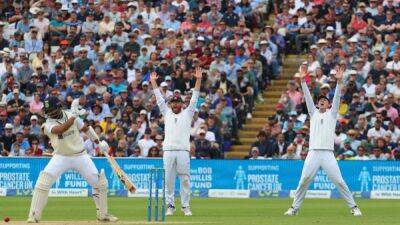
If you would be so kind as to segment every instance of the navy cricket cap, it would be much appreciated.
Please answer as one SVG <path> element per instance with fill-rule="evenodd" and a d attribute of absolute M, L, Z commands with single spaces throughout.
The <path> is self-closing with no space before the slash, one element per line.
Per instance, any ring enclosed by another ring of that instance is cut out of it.
<path fill-rule="evenodd" d="M 170 102 L 182 102 L 182 101 L 181 97 L 177 96 L 173 96 L 170 100 Z"/>
<path fill-rule="evenodd" d="M 328 97 L 324 95 L 320 95 L 318 98 L 318 101 L 322 100 L 320 99 L 325 99 L 329 102 L 331 102 L 329 98 Z"/>

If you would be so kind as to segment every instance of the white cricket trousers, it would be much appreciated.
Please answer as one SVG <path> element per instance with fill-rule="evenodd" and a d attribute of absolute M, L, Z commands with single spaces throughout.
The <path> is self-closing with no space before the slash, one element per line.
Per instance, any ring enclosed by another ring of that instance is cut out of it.
<path fill-rule="evenodd" d="M 76 171 L 93 187 L 97 187 L 99 179 L 99 174 L 97 169 L 89 155 L 85 154 L 76 156 L 66 156 L 55 154 L 51 159 L 43 171 L 53 176 L 52 177 L 56 180 L 65 172 L 72 169 Z"/>
<path fill-rule="evenodd" d="M 190 195 L 190 156 L 188 151 L 183 150 L 181 151 L 164 151 L 163 157 L 163 161 L 165 173 L 166 185 L 166 204 L 169 206 L 175 206 L 174 201 L 175 183 L 176 177 L 178 174 L 180 181 L 180 187 L 181 207 L 189 207 Z"/>
<path fill-rule="evenodd" d="M 297 210 L 299 209 L 304 199 L 309 185 L 314 178 L 320 167 L 324 170 L 329 178 L 334 184 L 339 191 L 342 197 L 346 202 L 349 207 L 352 208 L 356 206 L 356 204 L 350 191 L 347 185 L 343 179 L 336 159 L 332 151 L 324 150 L 310 150 L 305 160 L 300 181 L 295 193 L 294 199 L 292 207 Z"/>

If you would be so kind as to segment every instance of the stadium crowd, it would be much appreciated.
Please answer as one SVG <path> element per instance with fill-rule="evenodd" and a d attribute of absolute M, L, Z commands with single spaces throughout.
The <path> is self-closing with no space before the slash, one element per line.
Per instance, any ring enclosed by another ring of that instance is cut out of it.
<path fill-rule="evenodd" d="M 38 156 L 52 154 L 47 138 L 41 135 L 41 125 L 45 119 L 42 112 L 43 100 L 48 96 L 59 96 L 67 109 L 76 104 L 87 112 L 84 121 L 94 127 L 99 136 L 109 143 L 113 155 L 123 157 L 158 157 L 162 156 L 163 122 L 148 82 L 150 73 L 156 71 L 159 76 L 159 84 L 165 97 L 181 96 L 186 104 L 190 100 L 194 68 L 200 66 L 205 70 L 197 112 L 193 121 L 191 154 L 195 158 L 221 158 L 233 143 L 239 143 L 238 131 L 251 116 L 256 101 L 263 101 L 261 93 L 267 91 L 271 80 L 280 76 L 282 62 L 286 54 L 296 54 L 300 58 L 307 57 L 300 66 L 308 69 L 306 81 L 315 97 L 323 93 L 332 99 L 336 81 L 332 76 L 339 65 L 346 65 L 345 85 L 339 112 L 339 118 L 335 140 L 337 159 L 377 160 L 400 159 L 399 101 L 400 91 L 399 33 L 400 29 L 400 2 L 392 0 L 277 0 L 180 0 L 126 1 L 43 0 L 41 1 L 3 2 L 0 27 L 0 80 L 2 96 L 0 104 L 0 128 L 1 156 Z M 277 114 L 269 118 L 249 150 L 249 159 L 281 158 L 286 159 L 304 159 L 307 154 L 309 122 L 300 87 L 299 74 L 294 74 L 277 106 Z M 95 145 L 87 138 L 85 144 L 90 154 L 96 156 L 101 155 Z M 275 14 L 273 26 L 263 24 L 269 13 Z"/>
<path fill-rule="evenodd" d="M 400 160 L 400 120 L 399 116 L 400 78 L 399 44 L 400 24 L 400 1 L 388 0 L 348 1 L 335 0 L 329 1 L 289 0 L 283 7 L 281 12 L 277 15 L 274 25 L 274 30 L 284 36 L 287 44 L 286 51 L 296 55 L 306 52 L 306 60 L 299 65 L 309 72 L 305 79 L 314 97 L 324 95 L 332 99 L 334 94 L 336 83 L 334 75 L 340 66 L 346 67 L 338 118 L 335 137 L 335 154 L 339 160 Z M 287 90 L 281 97 L 277 106 L 278 111 L 276 116 L 268 118 L 269 121 L 258 135 L 258 141 L 254 143 L 250 153 L 252 159 L 276 157 L 298 159 L 304 159 L 308 152 L 309 119 L 307 115 L 307 110 L 300 87 L 300 74 L 296 73 L 287 86 Z"/>
<path fill-rule="evenodd" d="M 247 119 L 251 118 L 255 101 L 263 101 L 261 94 L 269 82 L 280 74 L 280 56 L 282 47 L 273 42 L 274 36 L 270 27 L 263 30 L 270 1 L 161 0 L 145 1 L 42 0 L 38 1 L 21 0 L 1 2 L 0 42 L 1 57 L 0 70 L 1 91 L 0 100 L 0 139 L 2 156 L 32 156 L 51 155 L 52 150 L 48 140 L 41 132 L 41 125 L 46 120 L 42 110 L 44 100 L 49 96 L 56 96 L 63 102 L 66 109 L 74 107 L 87 112 L 81 119 L 94 127 L 99 136 L 111 146 L 110 154 L 122 157 L 160 157 L 162 153 L 163 123 L 149 83 L 149 74 L 154 71 L 159 75 L 158 83 L 165 97 L 179 96 L 188 104 L 194 84 L 193 71 L 197 66 L 204 69 L 201 93 L 191 131 L 192 141 L 192 157 L 197 158 L 220 158 L 238 138 L 238 131 Z M 86 149 L 93 156 L 101 155 L 96 145 L 84 136 Z"/>

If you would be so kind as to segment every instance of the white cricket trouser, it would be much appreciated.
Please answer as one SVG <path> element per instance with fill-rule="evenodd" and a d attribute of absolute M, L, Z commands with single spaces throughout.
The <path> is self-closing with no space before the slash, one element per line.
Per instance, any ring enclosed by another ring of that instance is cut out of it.
<path fill-rule="evenodd" d="M 336 159 L 332 151 L 322 150 L 310 150 L 305 160 L 300 181 L 295 193 L 294 199 L 292 207 L 295 209 L 299 209 L 304 199 L 309 185 L 313 180 L 320 167 L 325 171 L 329 178 L 335 185 L 346 202 L 349 207 L 352 208 L 356 206 L 356 204 L 350 191 L 347 185 L 343 179 Z"/>
<path fill-rule="evenodd" d="M 188 151 L 181 150 L 183 151 L 164 151 L 163 158 L 163 162 L 165 171 L 166 187 L 166 204 L 174 206 L 174 199 L 175 183 L 176 177 L 178 174 L 180 181 L 180 185 L 181 207 L 189 207 L 190 195 L 190 156 Z"/>
<path fill-rule="evenodd" d="M 69 170 L 72 169 L 76 171 L 93 187 L 97 187 L 99 179 L 99 174 L 97 169 L 89 155 L 85 154 L 76 156 L 66 156 L 55 154 L 51 159 L 43 171 L 53 176 L 52 177 L 56 180 L 64 173 Z"/>

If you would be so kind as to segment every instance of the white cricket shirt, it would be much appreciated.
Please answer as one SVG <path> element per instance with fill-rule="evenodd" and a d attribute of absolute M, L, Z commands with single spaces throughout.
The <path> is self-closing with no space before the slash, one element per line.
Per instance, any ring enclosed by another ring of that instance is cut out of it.
<path fill-rule="evenodd" d="M 314 103 L 308 88 L 304 81 L 301 84 L 310 117 L 310 131 L 309 150 L 329 150 L 333 151 L 334 149 L 335 130 L 337 119 L 337 112 L 339 107 L 340 99 L 341 84 L 337 83 L 334 97 L 331 108 L 322 113 L 317 109 Z"/>
<path fill-rule="evenodd" d="M 78 155 L 82 153 L 85 153 L 84 142 L 80 134 L 80 130 L 83 128 L 84 124 L 82 120 L 78 118 L 76 118 L 73 125 L 67 130 L 62 134 L 59 135 L 51 133 L 52 128 L 58 125 L 65 123 L 68 119 L 72 117 L 71 113 L 63 110 L 63 117 L 60 119 L 50 119 L 52 118 L 47 119 L 43 126 L 44 126 L 44 134 L 48 136 L 50 139 L 51 144 L 54 150 L 54 154 L 57 154 L 69 156 L 74 155 Z"/>
<path fill-rule="evenodd" d="M 191 98 L 189 106 L 183 110 L 178 114 L 173 113 L 172 109 L 168 107 L 159 89 L 154 90 L 154 91 L 160 111 L 164 117 L 165 129 L 165 136 L 163 144 L 163 150 L 166 151 L 181 150 L 190 151 L 190 138 L 191 124 L 195 110 L 196 105 L 199 95 L 199 91 L 194 90 Z"/>

